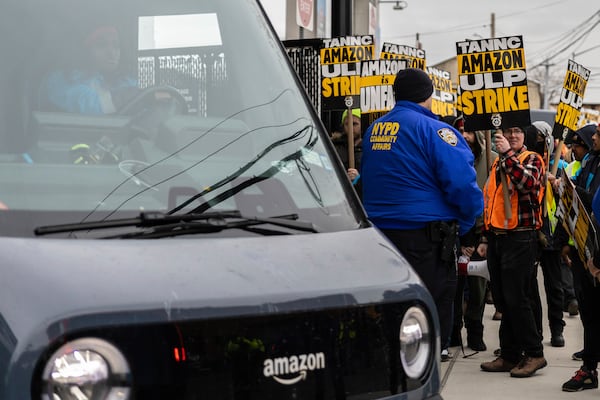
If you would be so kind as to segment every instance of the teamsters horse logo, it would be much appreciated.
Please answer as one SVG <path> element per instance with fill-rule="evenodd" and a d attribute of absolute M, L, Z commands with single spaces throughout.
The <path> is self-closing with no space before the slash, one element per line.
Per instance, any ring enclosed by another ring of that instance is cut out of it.
<path fill-rule="evenodd" d="M 323 352 L 312 354 L 303 354 L 264 360 L 263 365 L 263 373 L 265 377 L 273 377 L 273 379 L 281 384 L 288 385 L 292 385 L 306 378 L 308 371 L 312 371 L 325 368 L 325 356 Z M 280 375 L 290 375 L 293 374 L 299 374 L 291 378 L 281 378 Z"/>
<path fill-rule="evenodd" d="M 502 124 L 502 118 L 501 114 L 497 113 L 491 115 L 491 122 L 494 127 L 494 128 L 499 129 Z"/>

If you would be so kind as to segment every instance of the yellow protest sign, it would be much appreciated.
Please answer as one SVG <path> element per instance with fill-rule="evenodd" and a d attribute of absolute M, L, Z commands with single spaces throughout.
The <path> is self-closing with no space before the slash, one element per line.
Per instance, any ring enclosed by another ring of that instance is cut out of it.
<path fill-rule="evenodd" d="M 321 98 L 323 110 L 337 110 L 349 108 L 348 103 L 358 104 L 360 93 L 360 69 L 361 61 L 372 59 L 375 51 L 373 35 L 360 35 L 358 36 L 347 36 L 327 39 L 323 39 L 323 44 L 320 50 L 321 82 Z"/>
<path fill-rule="evenodd" d="M 398 71 L 405 69 L 407 64 L 407 60 L 397 59 L 380 59 L 376 60 L 362 61 L 361 67 L 360 109 L 363 115 L 371 113 L 383 113 L 388 111 L 394 106 L 395 102 L 393 90 L 393 84 Z"/>
<path fill-rule="evenodd" d="M 437 115 L 442 116 L 456 116 L 456 90 L 453 88 L 450 73 L 446 71 L 432 67 L 427 67 L 427 71 L 432 81 L 434 89 L 432 97 L 432 112 Z"/>
<path fill-rule="evenodd" d="M 402 59 L 407 61 L 407 65 L 406 68 L 415 68 L 425 70 L 426 68 L 426 55 L 425 50 L 409 46 L 384 42 L 382 46 L 382 50 L 380 54 L 380 59 Z"/>
<path fill-rule="evenodd" d="M 557 109 L 553 131 L 553 136 L 560 140 L 564 140 L 569 130 L 576 131 L 579 127 L 580 117 L 585 90 L 590 76 L 590 71 L 579 64 L 572 60 L 568 60 L 567 70 L 560 96 L 560 100 Z"/>
<path fill-rule="evenodd" d="M 567 179 L 562 181 L 558 191 L 559 201 L 556 211 L 555 216 L 561 221 L 563 226 L 573 239 L 580 258 L 586 261 L 593 257 L 595 247 L 597 246 L 595 226 L 577 193 L 571 179 Z"/>
<path fill-rule="evenodd" d="M 511 36 L 510 37 L 470 40 L 456 43 L 459 90 L 457 98 L 457 106 L 462 112 L 465 119 L 465 131 L 496 129 L 509 126 L 525 126 L 530 124 L 528 90 L 525 57 L 522 36 Z"/>

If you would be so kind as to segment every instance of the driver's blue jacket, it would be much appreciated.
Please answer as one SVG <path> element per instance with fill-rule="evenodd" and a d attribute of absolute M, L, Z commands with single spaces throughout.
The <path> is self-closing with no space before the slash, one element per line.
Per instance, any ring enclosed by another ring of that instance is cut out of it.
<path fill-rule="evenodd" d="M 109 81 L 100 74 L 90 74 L 77 70 L 67 72 L 57 71 L 49 75 L 43 84 L 40 91 L 40 104 L 49 105 L 58 110 L 84 114 L 109 114 L 116 112 L 115 96 L 117 92 L 137 87 L 137 82 L 133 79 L 125 77 Z"/>
<path fill-rule="evenodd" d="M 459 234 L 464 235 L 474 224 L 476 219 L 483 212 L 483 195 L 477 184 L 472 151 L 460 133 L 427 109 L 413 102 L 401 100 L 396 103 L 393 109 L 369 126 L 362 141 L 363 150 L 361 175 L 363 182 L 363 205 L 370 219 L 379 229 L 419 229 L 434 221 L 457 221 L 459 225 Z"/>

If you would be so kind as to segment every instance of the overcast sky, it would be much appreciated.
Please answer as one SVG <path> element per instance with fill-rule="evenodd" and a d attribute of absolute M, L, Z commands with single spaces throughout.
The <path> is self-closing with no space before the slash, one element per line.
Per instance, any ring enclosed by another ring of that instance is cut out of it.
<path fill-rule="evenodd" d="M 380 4 L 381 40 L 398 44 L 415 46 L 417 32 L 423 48 L 426 52 L 427 64 L 432 65 L 456 55 L 456 42 L 468 38 L 475 39 L 491 37 L 491 14 L 495 13 L 495 32 L 497 37 L 517 35 L 523 36 L 528 73 L 531 78 L 542 80 L 544 69 L 541 65 L 548 58 L 552 65 L 550 72 L 556 82 L 562 84 L 569 57 L 592 71 L 584 100 L 600 103 L 600 2 L 587 0 L 435 0 L 407 0 L 408 6 L 402 10 L 393 10 L 394 4 Z M 279 34 L 283 36 L 285 20 L 284 0 L 261 0 L 268 12 Z"/>
<path fill-rule="evenodd" d="M 592 71 L 584 99 L 593 102 L 600 102 L 600 3 L 586 0 L 505 0 L 500 1 L 484 0 L 455 0 L 449 1 L 427 0 L 408 0 L 408 7 L 399 11 L 392 10 L 393 4 L 381 4 L 381 35 L 383 41 L 408 44 L 414 46 L 417 32 L 427 57 L 428 64 L 433 64 L 456 55 L 455 43 L 466 38 L 491 38 L 491 14 L 495 14 L 495 33 L 497 37 L 517 35 L 523 36 L 528 72 L 528 76 L 541 81 L 544 75 L 543 62 L 549 58 L 552 65 L 549 71 L 553 78 L 552 83 L 562 85 L 569 57 Z"/>

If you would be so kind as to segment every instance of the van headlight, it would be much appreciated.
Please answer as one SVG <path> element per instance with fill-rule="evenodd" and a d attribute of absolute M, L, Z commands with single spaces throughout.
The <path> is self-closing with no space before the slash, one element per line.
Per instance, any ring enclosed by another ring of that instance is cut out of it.
<path fill-rule="evenodd" d="M 82 338 L 67 343 L 60 347 L 50 358 L 46 364 L 42 377 L 45 388 L 42 395 L 42 400 L 79 400 L 88 399 L 111 400 L 126 400 L 130 398 L 131 383 L 130 370 L 125 358 L 117 348 L 105 340 L 94 338 Z"/>
<path fill-rule="evenodd" d="M 414 379 L 420 378 L 426 373 L 431 356 L 432 348 L 431 338 L 430 334 L 431 330 L 426 314 L 420 307 L 410 307 L 405 314 L 401 323 L 399 336 L 400 342 L 400 354 L 402 365 L 407 376 Z"/>

